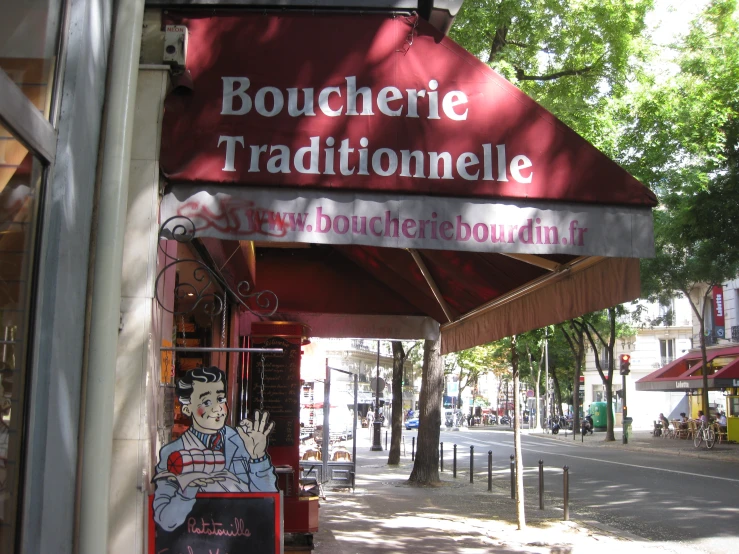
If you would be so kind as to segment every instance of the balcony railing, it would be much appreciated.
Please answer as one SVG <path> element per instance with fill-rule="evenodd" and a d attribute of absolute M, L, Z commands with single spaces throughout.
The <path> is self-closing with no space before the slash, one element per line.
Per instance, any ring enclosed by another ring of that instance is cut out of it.
<path fill-rule="evenodd" d="M 713 333 L 713 331 L 709 331 L 705 337 L 705 342 L 706 346 L 710 346 L 718 344 L 718 339 Z M 693 336 L 693 343 L 697 348 L 700 344 L 700 336 L 701 335 L 697 334 Z"/>
<path fill-rule="evenodd" d="M 675 356 L 661 356 L 661 366 L 664 366 L 672 362 L 676 359 Z"/>

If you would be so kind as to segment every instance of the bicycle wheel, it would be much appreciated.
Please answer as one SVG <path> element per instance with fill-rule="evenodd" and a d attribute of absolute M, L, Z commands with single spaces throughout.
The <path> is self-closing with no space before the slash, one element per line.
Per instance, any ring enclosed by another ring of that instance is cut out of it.
<path fill-rule="evenodd" d="M 703 439 L 703 431 L 699 428 L 695 433 L 693 443 L 694 441 L 694 445 L 696 448 L 700 447 L 701 443 Z"/>
<path fill-rule="evenodd" d="M 706 445 L 708 449 L 710 449 L 714 446 L 715 442 L 715 434 L 714 430 L 709 428 L 707 431 L 706 441 Z"/>

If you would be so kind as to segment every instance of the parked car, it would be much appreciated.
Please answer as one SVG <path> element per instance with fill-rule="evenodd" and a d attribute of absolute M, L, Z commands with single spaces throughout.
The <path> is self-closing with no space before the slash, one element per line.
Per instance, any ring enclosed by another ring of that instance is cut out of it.
<path fill-rule="evenodd" d="M 419 418 L 415 417 L 414 418 L 408 419 L 405 424 L 405 426 L 406 430 L 417 429 L 418 429 L 419 423 Z"/>

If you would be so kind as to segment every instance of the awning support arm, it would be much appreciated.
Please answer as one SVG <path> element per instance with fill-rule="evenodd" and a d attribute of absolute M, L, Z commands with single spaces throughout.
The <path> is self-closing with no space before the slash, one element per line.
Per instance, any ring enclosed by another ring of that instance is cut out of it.
<path fill-rule="evenodd" d="M 407 249 L 412 256 L 423 276 L 430 288 L 437 302 L 446 316 L 448 322 L 450 323 L 454 321 L 451 310 L 442 295 L 439 289 L 417 250 L 413 249 Z"/>
<path fill-rule="evenodd" d="M 155 299 L 162 309 L 176 316 L 190 314 L 200 305 L 206 314 L 215 317 L 222 314 L 226 308 L 226 299 L 229 295 L 239 305 L 258 317 L 262 318 L 272 316 L 278 308 L 278 299 L 275 293 L 268 290 L 252 292 L 248 281 L 241 281 L 236 285 L 235 290 L 231 289 L 219 271 L 198 259 L 184 259 L 173 257 L 162 246 L 162 240 L 175 240 L 180 243 L 193 243 L 197 230 L 193 221 L 185 216 L 177 215 L 169 218 L 161 224 L 159 231 L 159 248 L 166 260 L 155 281 Z M 174 306 L 168 306 L 160 296 L 161 289 L 159 282 L 171 268 L 192 268 L 192 278 L 174 287 L 174 300 L 181 300 L 189 296 L 189 307 L 183 311 L 176 311 Z M 217 293 L 219 288 L 227 292 L 223 298 Z"/>
<path fill-rule="evenodd" d="M 549 271 L 555 271 L 560 268 L 561 264 L 536 255 L 526 254 L 506 253 L 500 252 L 501 255 L 524 262 Z"/>

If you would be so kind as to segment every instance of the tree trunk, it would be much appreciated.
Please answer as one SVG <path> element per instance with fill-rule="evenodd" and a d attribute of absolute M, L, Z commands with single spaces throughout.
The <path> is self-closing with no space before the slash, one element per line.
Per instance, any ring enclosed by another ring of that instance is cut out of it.
<path fill-rule="evenodd" d="M 392 402 L 391 425 L 391 442 L 388 460 L 388 465 L 398 465 L 400 462 L 400 447 L 402 432 L 402 420 L 403 416 L 402 393 L 403 369 L 405 358 L 405 353 L 401 341 L 392 341 L 393 361 L 392 388 L 393 393 Z"/>
<path fill-rule="evenodd" d="M 514 413 L 513 423 L 514 433 L 514 448 L 516 479 L 516 510 L 518 529 L 521 530 L 526 528 L 524 498 L 523 475 L 523 466 L 521 448 L 520 402 L 519 387 L 520 384 L 518 362 L 518 353 L 516 347 L 516 337 L 512 337 L 512 363 L 513 379 Z"/>
<path fill-rule="evenodd" d="M 702 381 L 701 402 L 704 414 L 708 417 L 710 413 L 708 393 L 708 368 L 706 348 L 706 342 L 704 318 L 700 318 L 700 344 L 702 360 Z"/>
<path fill-rule="evenodd" d="M 703 302 L 698 317 L 699 321 L 700 337 L 699 336 L 702 361 L 702 381 L 701 402 L 704 414 L 708 417 L 710 416 L 709 400 L 708 393 L 708 368 L 706 348 L 705 323 L 705 307 L 708 297 L 708 293 L 711 289 L 710 285 L 703 296 Z"/>
<path fill-rule="evenodd" d="M 562 403 L 562 396 L 560 387 L 558 379 L 555 371 L 551 372 L 552 377 L 555 400 L 556 405 L 554 407 L 553 411 L 555 416 L 559 415 L 563 415 L 561 407 Z"/>
<path fill-rule="evenodd" d="M 439 444 L 441 421 L 441 408 L 444 379 L 442 358 L 440 352 L 440 338 L 435 341 L 426 340 L 424 344 L 424 356 L 419 406 L 419 422 L 417 451 L 413 468 L 408 482 L 422 485 L 434 484 L 440 482 L 439 473 Z"/>
<path fill-rule="evenodd" d="M 615 422 L 612 408 L 613 404 L 613 392 L 614 356 L 614 349 L 616 334 L 616 312 L 614 307 L 608 308 L 610 331 L 609 341 L 607 346 L 608 358 L 608 374 L 606 386 L 607 404 L 607 428 L 606 441 L 615 441 L 614 426 Z"/>
<path fill-rule="evenodd" d="M 573 408 L 574 412 L 573 427 L 573 439 L 577 432 L 579 432 L 581 426 L 579 413 L 580 411 L 580 399 L 579 394 L 580 388 L 580 377 L 584 361 L 585 349 L 585 323 L 577 324 L 575 320 L 570 320 L 570 327 L 574 335 L 571 336 L 563 326 L 561 329 L 575 360 L 575 372 L 573 384 Z M 596 352 L 596 362 L 597 360 L 597 350 Z"/>

